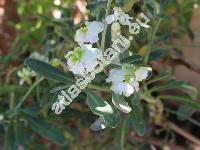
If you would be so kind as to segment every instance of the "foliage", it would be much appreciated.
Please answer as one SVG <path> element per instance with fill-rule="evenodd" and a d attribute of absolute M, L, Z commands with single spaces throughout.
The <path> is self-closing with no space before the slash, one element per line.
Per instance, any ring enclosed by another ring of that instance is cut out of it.
<path fill-rule="evenodd" d="M 152 128 L 150 124 L 160 125 L 167 120 L 167 114 L 173 114 L 179 117 L 180 121 L 187 120 L 199 127 L 200 123 L 190 117 L 191 111 L 200 111 L 200 103 L 196 101 L 198 95 L 196 88 L 187 82 L 174 79 L 173 74 L 173 66 L 168 70 L 164 70 L 160 73 L 153 65 L 153 70 L 147 81 L 142 82 L 139 93 L 137 93 L 128 98 L 112 93 L 109 84 L 105 83 L 108 73 L 108 68 L 113 68 L 114 64 L 110 65 L 101 73 L 97 74 L 94 80 L 75 100 L 72 105 L 66 108 L 62 115 L 55 115 L 51 108 L 61 90 L 66 89 L 75 82 L 75 77 L 69 72 L 65 61 L 64 54 L 71 50 L 77 45 L 74 41 L 75 30 L 80 27 L 84 23 L 83 16 L 81 22 L 76 26 L 73 21 L 73 14 L 78 13 L 77 8 L 71 0 L 64 1 L 59 5 L 55 5 L 51 0 L 43 0 L 39 2 L 36 0 L 21 0 L 17 2 L 18 4 L 18 14 L 20 18 L 20 22 L 15 26 L 17 30 L 18 34 L 10 50 L 9 54 L 1 59 L 1 63 L 6 71 L 1 73 L 0 102 L 0 137 L 3 141 L 5 149 L 18 149 L 23 147 L 25 149 L 50 149 L 52 145 L 60 146 L 64 149 L 101 149 L 103 148 L 108 149 L 112 146 L 114 140 L 116 149 L 130 149 L 133 147 L 143 148 L 128 134 L 134 131 L 145 139 L 142 145 L 149 140 L 150 136 L 153 131 L 147 131 Z M 158 1 L 154 0 L 139 1 L 119 0 L 111 2 L 111 8 L 119 6 L 131 16 L 135 18 L 142 12 L 150 18 L 151 29 L 146 30 L 142 29 L 140 34 L 135 36 L 128 51 L 120 55 L 121 62 L 135 65 L 148 67 L 154 62 L 160 60 L 173 59 L 173 55 L 172 50 L 187 47 L 183 45 L 174 45 L 172 40 L 180 39 L 186 34 L 192 40 L 195 38 L 189 26 L 193 12 L 193 5 L 198 2 L 194 0 L 162 0 Z M 89 20 L 101 20 L 105 17 L 107 2 L 92 0 L 87 5 Z M 10 66 L 10 63 L 15 61 L 24 62 L 25 66 L 36 72 L 36 76 L 31 78 L 32 84 L 27 84 L 19 85 L 20 78 L 17 75 L 17 71 L 21 70 L 24 65 L 14 66 Z M 104 129 L 102 132 L 103 139 L 96 141 L 92 138 L 81 139 L 78 137 L 85 133 L 85 129 L 90 128 L 94 131 L 98 131 Z M 28 58 L 33 52 L 37 52 L 47 58 L 46 62 L 37 58 Z M 175 111 L 164 102 L 177 101 L 180 105 Z M 60 10 L 62 14 L 61 18 L 57 19 L 53 18 L 51 14 L 55 9 Z M 105 47 L 109 47 L 110 35 L 110 25 L 106 33 L 106 42 Z M 123 27 L 123 35 L 128 35 L 127 29 Z M 170 131 L 166 128 L 162 128 L 168 135 Z M 97 107 L 104 108 L 99 111 Z M 128 139 L 130 144 L 126 144 Z M 169 141 L 162 141 L 166 143 Z"/>

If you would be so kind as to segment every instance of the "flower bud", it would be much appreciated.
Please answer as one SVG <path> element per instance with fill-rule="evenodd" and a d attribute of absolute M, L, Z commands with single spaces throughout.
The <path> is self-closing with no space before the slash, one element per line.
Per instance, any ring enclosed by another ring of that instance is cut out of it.
<path fill-rule="evenodd" d="M 111 40 L 114 41 L 118 39 L 121 32 L 121 27 L 119 23 L 120 22 L 114 22 L 111 27 Z"/>

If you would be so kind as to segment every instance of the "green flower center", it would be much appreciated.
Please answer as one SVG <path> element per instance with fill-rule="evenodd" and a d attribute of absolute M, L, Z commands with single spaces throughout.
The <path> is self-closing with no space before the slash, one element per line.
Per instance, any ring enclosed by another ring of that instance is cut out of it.
<path fill-rule="evenodd" d="M 72 62 L 75 64 L 76 63 L 80 61 L 84 54 L 84 51 L 79 47 L 74 50 L 74 54 L 70 57 Z"/>
<path fill-rule="evenodd" d="M 80 31 L 85 34 L 86 33 L 88 32 L 88 28 L 85 26 L 86 27 L 82 27 L 81 26 Z"/>
<path fill-rule="evenodd" d="M 125 82 L 127 83 L 131 83 L 132 79 L 131 75 L 130 74 L 126 74 L 125 77 Z"/>

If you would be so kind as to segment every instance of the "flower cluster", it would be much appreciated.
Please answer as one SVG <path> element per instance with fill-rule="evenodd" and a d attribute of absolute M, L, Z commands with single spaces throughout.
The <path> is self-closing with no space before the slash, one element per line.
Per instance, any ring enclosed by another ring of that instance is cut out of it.
<path fill-rule="evenodd" d="M 119 57 L 119 54 L 123 52 L 130 47 L 130 41 L 132 36 L 129 37 L 129 40 L 121 34 L 121 29 L 120 25 L 128 25 L 130 33 L 135 35 L 140 31 L 140 27 L 148 27 L 147 23 L 149 20 L 146 16 L 142 18 L 145 19 L 145 23 L 142 23 L 138 18 L 136 19 L 137 23 L 131 23 L 130 20 L 134 18 L 129 17 L 129 15 L 124 13 L 121 9 L 116 7 L 114 10 L 114 14 L 107 16 L 104 23 L 95 21 L 93 22 L 85 22 L 85 26 L 77 30 L 75 36 L 75 41 L 80 45 L 72 51 L 68 52 L 65 56 L 70 71 L 77 76 L 76 84 L 73 85 L 68 88 L 67 93 L 62 90 L 58 97 L 58 101 L 52 105 L 52 110 L 55 110 L 55 114 L 60 114 L 65 108 L 65 106 L 69 105 L 90 82 L 95 78 L 95 74 L 103 71 L 104 67 L 111 63 L 115 63 L 121 65 Z M 122 69 L 111 69 L 109 73 L 109 77 L 105 80 L 108 82 L 112 82 L 111 90 L 115 93 L 121 95 L 123 94 L 127 97 L 134 93 L 139 91 L 139 82 L 147 78 L 148 74 L 148 70 L 143 67 L 140 68 L 124 64 L 122 64 Z M 104 24 L 111 24 L 111 39 L 113 43 L 110 46 L 110 48 L 108 48 L 102 52 L 98 46 L 99 35 L 104 29 Z"/>
<path fill-rule="evenodd" d="M 135 92 L 138 92 L 139 90 L 139 82 L 137 81 L 141 81 L 147 78 L 148 76 L 148 70 L 144 68 L 140 67 L 142 68 L 138 68 L 133 71 L 129 71 L 125 69 L 111 69 L 109 72 L 109 76 L 106 80 L 107 82 L 111 82 L 112 83 L 111 90 L 116 94 L 122 95 L 122 94 L 128 97 Z"/>
<path fill-rule="evenodd" d="M 94 21 L 96 22 L 86 22 L 84 27 L 82 27 L 76 31 L 75 40 L 76 41 L 78 42 L 79 46 L 74 49 L 75 50 L 70 52 L 64 57 L 67 59 L 67 63 L 70 71 L 72 71 L 74 74 L 81 75 L 87 74 L 87 72 L 91 71 L 96 67 L 98 63 L 97 60 L 100 56 L 100 49 L 91 47 L 93 46 L 91 45 L 95 43 L 99 40 L 98 34 L 103 31 L 104 25 L 102 22 L 98 22 Z"/>

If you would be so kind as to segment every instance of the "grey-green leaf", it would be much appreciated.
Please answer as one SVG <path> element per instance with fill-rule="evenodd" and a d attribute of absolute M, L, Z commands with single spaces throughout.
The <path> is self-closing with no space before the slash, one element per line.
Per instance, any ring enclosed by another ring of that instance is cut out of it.
<path fill-rule="evenodd" d="M 51 65 L 36 59 L 31 58 L 27 58 L 26 60 L 25 58 L 25 65 L 26 65 L 32 70 L 45 77 L 46 78 L 57 81 L 67 84 L 72 84 L 73 82 L 73 77 L 69 74 L 67 74 L 56 68 L 52 66 Z"/>
<path fill-rule="evenodd" d="M 64 135 L 60 132 L 55 127 L 51 126 L 43 121 L 39 119 L 30 117 L 31 116 L 25 116 L 26 119 L 29 123 L 32 129 L 39 134 L 60 145 L 66 145 L 66 141 Z"/>
<path fill-rule="evenodd" d="M 134 105 L 133 103 L 129 104 L 131 105 L 132 111 L 130 113 L 131 118 L 133 125 L 133 126 L 135 130 L 138 134 L 138 135 L 143 136 L 145 132 L 145 125 L 144 120 L 141 114 L 140 109 L 140 105 Z"/>
<path fill-rule="evenodd" d="M 90 90 L 86 90 L 87 96 L 87 100 L 89 107 L 93 113 L 100 116 L 104 119 L 108 126 L 113 127 L 113 128 L 116 127 L 117 123 L 117 119 L 114 111 L 110 105 L 100 97 L 95 94 L 91 91 Z"/>
<path fill-rule="evenodd" d="M 90 126 L 91 130 L 95 131 L 99 131 L 104 129 L 108 126 L 107 125 L 105 122 L 103 117 L 100 117 Z"/>
<path fill-rule="evenodd" d="M 120 61 L 123 63 L 134 63 L 138 61 L 142 61 L 143 59 L 144 58 L 140 55 L 132 55 L 134 56 L 130 56 L 125 58 Z"/>
<path fill-rule="evenodd" d="M 123 96 L 115 94 L 114 92 L 112 95 L 112 101 L 115 106 L 120 110 L 125 113 L 129 113 L 132 109 L 131 108 L 125 100 Z"/>

